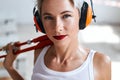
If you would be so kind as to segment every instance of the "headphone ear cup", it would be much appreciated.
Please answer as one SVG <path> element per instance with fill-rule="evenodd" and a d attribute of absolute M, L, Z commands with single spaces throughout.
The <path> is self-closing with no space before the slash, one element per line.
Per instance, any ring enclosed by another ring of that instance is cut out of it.
<path fill-rule="evenodd" d="M 37 30 L 41 32 L 45 33 L 45 30 L 42 23 L 41 19 L 39 18 L 39 14 L 37 10 L 34 15 L 34 22 Z"/>
<path fill-rule="evenodd" d="M 88 4 L 87 2 L 84 2 L 82 7 L 81 10 L 81 16 L 79 22 L 79 29 L 84 29 L 86 27 L 91 23 L 92 19 L 92 10 Z"/>

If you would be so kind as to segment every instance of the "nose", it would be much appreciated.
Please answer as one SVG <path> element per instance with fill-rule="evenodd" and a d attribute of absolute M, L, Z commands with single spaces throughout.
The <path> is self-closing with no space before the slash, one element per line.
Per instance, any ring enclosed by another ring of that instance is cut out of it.
<path fill-rule="evenodd" d="M 55 25 L 55 30 L 56 32 L 60 32 L 63 31 L 64 27 L 62 19 L 58 18 L 56 19 L 54 25 L 55 23 L 54 27 Z"/>

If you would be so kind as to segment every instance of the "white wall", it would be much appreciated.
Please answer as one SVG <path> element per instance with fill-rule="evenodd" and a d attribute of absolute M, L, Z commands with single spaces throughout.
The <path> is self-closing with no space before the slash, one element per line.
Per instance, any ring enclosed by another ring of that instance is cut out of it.
<path fill-rule="evenodd" d="M 108 23 L 119 24 L 120 22 L 120 15 L 119 17 L 120 13 L 120 7 L 115 7 L 104 5 L 100 4 L 102 5 L 94 5 L 94 9 L 97 17 L 96 20 L 97 18 L 97 23 Z"/>
<path fill-rule="evenodd" d="M 35 0 L 34 1 L 32 0 L 0 0 L 0 20 L 3 19 L 7 18 L 8 17 L 9 18 L 10 17 L 15 19 L 17 21 L 15 22 L 22 23 L 28 23 L 32 22 L 33 17 L 32 14 L 33 16 L 32 11 L 34 4 Z"/>
<path fill-rule="evenodd" d="M 30 23 L 32 22 L 33 24 L 33 16 L 32 11 L 34 4 L 36 0 L 0 0 L 0 21 L 1 19 L 1 18 L 10 17 L 12 17 L 16 19 L 16 22 L 21 23 Z M 94 4 L 94 9 L 97 16 L 97 23 L 104 23 L 102 22 L 107 23 L 120 23 L 120 15 L 119 17 L 120 12 L 120 8 L 116 7 L 113 7 L 107 6 L 103 4 L 96 4 L 95 6 Z M 103 0 L 102 1 L 100 0 L 95 0 L 96 2 L 100 1 L 103 2 Z"/>

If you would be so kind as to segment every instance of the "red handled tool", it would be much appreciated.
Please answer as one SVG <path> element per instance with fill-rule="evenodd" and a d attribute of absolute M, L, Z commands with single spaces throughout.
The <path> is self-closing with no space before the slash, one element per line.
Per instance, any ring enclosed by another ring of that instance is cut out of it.
<path fill-rule="evenodd" d="M 14 54 L 18 54 L 29 51 L 37 49 L 42 48 L 48 45 L 52 45 L 53 44 L 52 41 L 50 41 L 48 37 L 46 36 L 48 35 L 44 35 L 39 37 L 32 39 L 34 40 L 30 40 L 20 43 L 16 43 L 13 45 L 17 48 L 18 47 L 20 47 L 24 45 L 34 43 L 38 43 L 38 44 L 33 46 L 22 49 L 18 49 L 18 50 L 14 52 Z M 2 58 L 6 57 L 6 55 L 1 55 L 0 58 Z M 1 52 L 3 49 L 0 49 Z"/>

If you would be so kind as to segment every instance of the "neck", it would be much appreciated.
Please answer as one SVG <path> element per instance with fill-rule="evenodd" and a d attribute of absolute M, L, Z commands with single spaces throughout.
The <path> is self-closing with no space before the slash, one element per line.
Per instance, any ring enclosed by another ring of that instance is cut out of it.
<path fill-rule="evenodd" d="M 77 53 L 79 46 L 79 42 L 77 38 L 76 40 L 74 40 L 71 42 L 67 44 L 67 42 L 65 45 L 61 46 L 54 45 L 55 53 L 54 51 L 56 58 L 57 59 L 61 62 L 63 62 L 68 59 L 70 59 L 76 55 L 75 53 Z"/>

